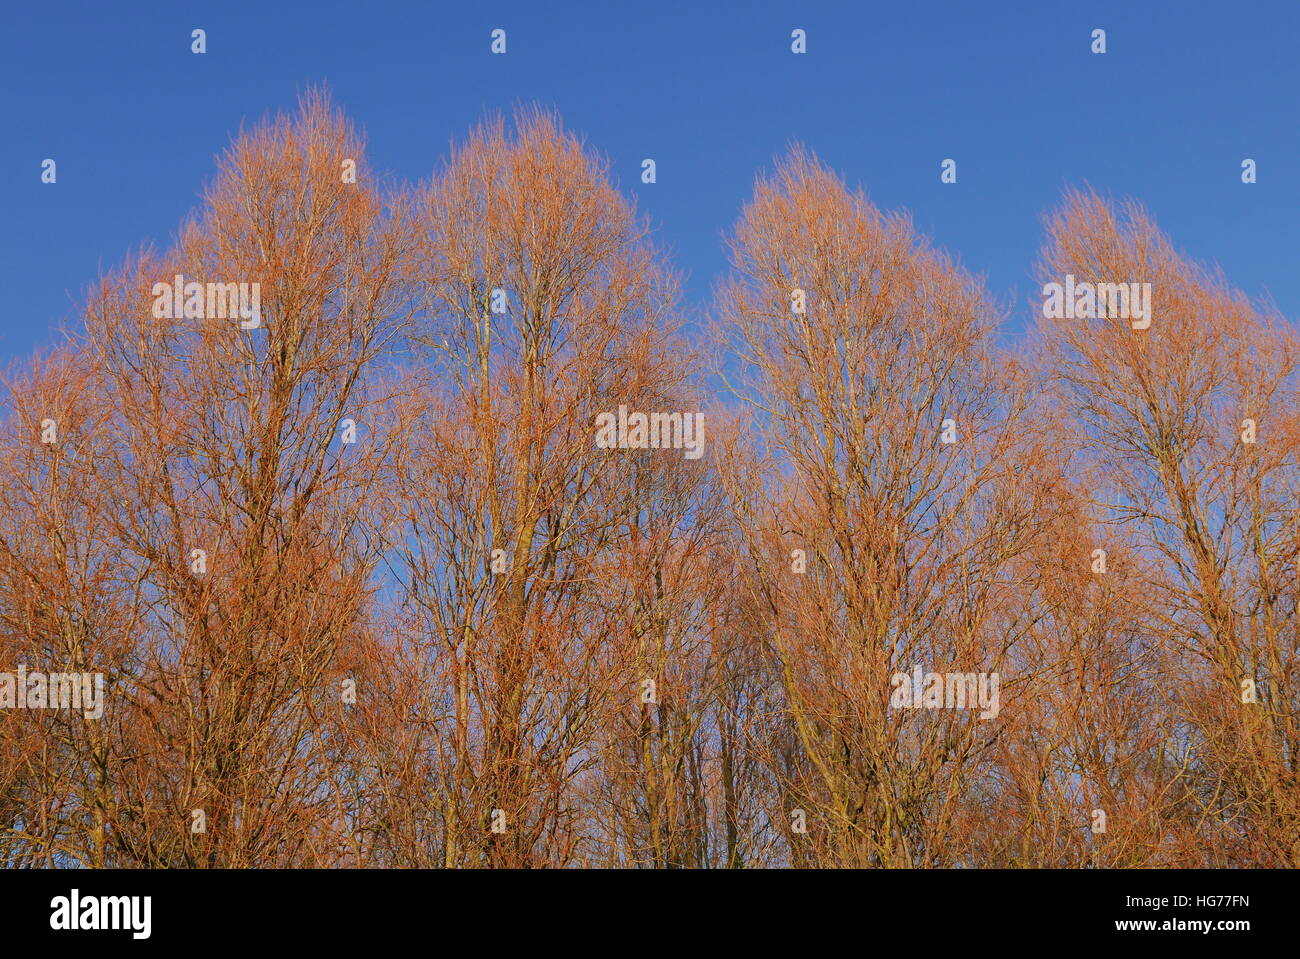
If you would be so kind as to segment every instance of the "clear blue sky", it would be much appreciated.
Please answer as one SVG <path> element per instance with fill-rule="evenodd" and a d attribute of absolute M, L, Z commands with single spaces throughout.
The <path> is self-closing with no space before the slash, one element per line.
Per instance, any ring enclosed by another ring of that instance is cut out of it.
<path fill-rule="evenodd" d="M 1036 294 L 1030 273 L 1042 235 L 1041 217 L 1069 183 L 1142 200 L 1183 251 L 1218 265 L 1251 296 L 1269 296 L 1294 321 L 1300 309 L 1300 2 L 912 2 L 543 2 L 141 2 L 8 3 L 0 29 L 0 93 L 4 130 L 0 146 L 0 273 L 6 307 L 0 321 L 0 362 L 47 344 L 96 276 L 142 243 L 165 247 L 238 127 L 295 104 L 299 91 L 321 82 L 368 135 L 370 163 L 403 179 L 421 179 L 484 112 L 534 102 L 558 108 L 567 125 L 608 156 L 622 188 L 633 195 L 688 276 L 688 297 L 703 306 L 725 264 L 720 235 L 733 223 L 757 172 L 795 139 L 806 143 L 884 208 L 908 208 L 919 226 L 1012 305 L 1011 331 L 1021 328 Z M 958 160 L 958 184 L 940 184 L 939 167 L 945 156 Z M 40 183 L 40 163 L 46 156 L 58 160 L 58 184 Z M 489 53 L 490 30 L 507 29 L 507 55 Z M 1259 183 L 1240 183 L 1240 161 L 1257 159 Z M 1090 31 L 1107 29 L 1108 53 L 1090 54 Z M 658 183 L 639 183 L 643 157 L 657 160 Z M 790 53 L 790 31 L 807 30 L 808 54 Z M 190 53 L 190 30 L 207 30 L 207 54 Z"/>

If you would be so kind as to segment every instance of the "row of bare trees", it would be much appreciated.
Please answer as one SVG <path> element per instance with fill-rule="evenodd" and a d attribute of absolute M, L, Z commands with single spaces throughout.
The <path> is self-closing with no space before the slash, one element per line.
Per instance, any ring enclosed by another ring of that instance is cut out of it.
<path fill-rule="evenodd" d="M 1070 192 L 1047 224 L 1042 280 L 1151 283 L 1154 323 L 1138 331 L 1125 319 L 1044 319 L 1010 348 L 998 335 L 1004 314 L 977 280 L 798 148 L 761 179 L 729 237 L 732 268 L 705 320 L 684 307 L 676 274 L 602 161 L 545 111 L 482 124 L 424 185 L 388 185 L 370 171 L 358 133 L 316 93 L 291 117 L 269 122 L 234 141 L 200 207 L 165 254 L 145 250 L 96 285 L 65 344 L 10 371 L 0 447 L 0 857 L 7 866 L 875 867 L 1300 865 L 1300 461 L 1299 346 L 1292 326 L 1176 252 L 1140 209 Z M 672 449 L 603 448 L 593 440 L 596 417 L 620 409 L 702 414 L 703 457 Z M 200 282 L 258 282 L 260 323 L 220 316 L 156 317 L 154 285 L 178 274 Z M 1 681 L 18 668 L 104 675 L 104 715 L 7 705 Z M 895 674 L 996 673 L 999 708 L 897 708 Z"/>

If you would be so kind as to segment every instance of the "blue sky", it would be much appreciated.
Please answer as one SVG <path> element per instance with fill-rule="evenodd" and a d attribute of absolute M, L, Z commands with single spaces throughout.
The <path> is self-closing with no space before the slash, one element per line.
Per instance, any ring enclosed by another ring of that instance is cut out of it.
<path fill-rule="evenodd" d="M 1071 183 L 1141 200 L 1185 253 L 1221 265 L 1230 280 L 1252 296 L 1270 298 L 1293 320 L 1300 316 L 1300 5 L 1291 0 L 1263 2 L 944 2 L 893 4 L 798 2 L 427 2 L 122 2 L 10 4 L 0 34 L 0 91 L 5 131 L 0 147 L 0 276 L 7 306 L 0 320 L 0 361 L 7 362 L 51 341 L 97 275 L 143 243 L 164 247 L 214 171 L 214 160 L 241 126 L 294 105 L 301 90 L 322 82 L 368 136 L 370 164 L 404 180 L 425 178 L 455 140 L 488 111 L 534 102 L 557 108 L 567 124 L 604 155 L 687 277 L 690 302 L 704 307 L 726 263 L 721 239 L 751 191 L 754 175 L 793 141 L 803 141 L 885 209 L 909 209 L 920 229 L 978 274 L 1010 309 L 1009 335 L 1023 327 L 1036 291 L 1030 275 L 1042 236 L 1042 215 Z M 959 163 L 956 185 L 940 183 L 940 162 L 950 156 Z M 491 55 L 489 33 L 507 30 L 508 54 Z M 1239 182 L 1244 157 L 1258 161 L 1258 184 Z M 808 54 L 790 53 L 790 31 L 807 30 Z M 1108 53 L 1090 54 L 1090 32 L 1106 28 Z M 658 183 L 640 184 L 643 157 L 657 160 Z M 208 53 L 190 53 L 190 30 L 206 29 Z M 39 182 L 45 157 L 58 160 L 58 183 Z"/>

